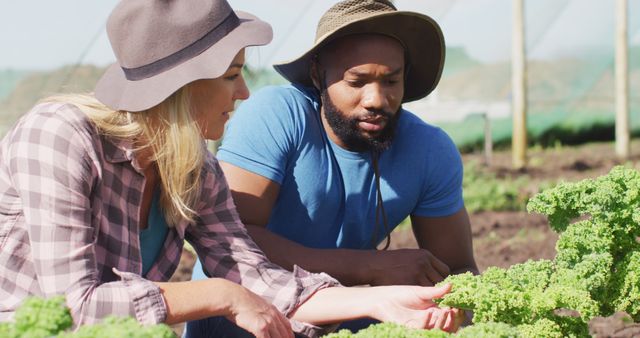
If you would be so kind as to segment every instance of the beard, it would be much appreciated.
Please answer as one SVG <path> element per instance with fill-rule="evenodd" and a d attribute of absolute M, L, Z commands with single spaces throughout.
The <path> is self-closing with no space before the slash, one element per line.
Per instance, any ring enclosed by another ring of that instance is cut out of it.
<path fill-rule="evenodd" d="M 394 137 L 397 124 L 402 111 L 401 105 L 395 113 L 383 110 L 370 110 L 363 116 L 349 117 L 335 106 L 328 93 L 325 86 L 321 92 L 321 100 L 327 122 L 335 134 L 345 146 L 349 150 L 359 152 L 373 151 L 378 153 L 384 151 L 390 147 Z M 367 135 L 358 125 L 362 118 L 373 118 L 378 117 L 383 118 L 386 122 L 382 130 L 373 135 Z"/>

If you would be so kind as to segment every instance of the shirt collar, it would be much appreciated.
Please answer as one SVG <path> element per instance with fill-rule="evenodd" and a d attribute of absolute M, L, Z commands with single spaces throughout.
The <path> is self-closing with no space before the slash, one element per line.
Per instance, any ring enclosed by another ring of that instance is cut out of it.
<path fill-rule="evenodd" d="M 137 172 L 142 174 L 143 169 L 140 165 L 135 156 L 134 145 L 132 140 L 110 137 L 103 136 L 103 140 L 104 154 L 106 160 L 112 163 L 116 163 L 131 162 L 132 166 Z"/>

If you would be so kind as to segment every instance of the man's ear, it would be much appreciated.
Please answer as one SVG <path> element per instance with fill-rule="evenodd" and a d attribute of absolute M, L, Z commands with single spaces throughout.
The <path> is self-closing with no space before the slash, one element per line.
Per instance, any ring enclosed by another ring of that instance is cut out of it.
<path fill-rule="evenodd" d="M 319 90 L 320 90 L 319 69 L 318 64 L 316 60 L 316 58 L 313 58 L 310 63 L 310 67 L 309 71 L 310 73 L 310 77 L 315 88 Z"/>

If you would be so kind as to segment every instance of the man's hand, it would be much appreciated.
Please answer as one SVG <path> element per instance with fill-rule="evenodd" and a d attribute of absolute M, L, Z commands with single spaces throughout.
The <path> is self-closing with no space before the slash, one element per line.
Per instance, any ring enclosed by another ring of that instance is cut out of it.
<path fill-rule="evenodd" d="M 451 284 L 446 284 L 439 287 L 397 286 L 390 286 L 373 289 L 380 293 L 377 299 L 377 306 L 373 317 L 381 321 L 397 323 L 411 328 L 428 329 L 432 329 L 436 328 L 449 332 L 454 332 L 458 330 L 462 321 L 462 311 L 457 309 L 439 308 L 433 301 L 434 298 L 440 298 L 450 290 Z"/>
<path fill-rule="evenodd" d="M 367 280 L 369 284 L 373 286 L 388 285 L 411 285 L 432 286 L 441 281 L 450 274 L 450 270 L 448 266 L 428 251 L 423 249 L 399 249 L 401 250 L 381 251 L 371 251 L 365 263 L 361 265 L 363 269 L 361 273 L 367 276 L 362 280 Z"/>

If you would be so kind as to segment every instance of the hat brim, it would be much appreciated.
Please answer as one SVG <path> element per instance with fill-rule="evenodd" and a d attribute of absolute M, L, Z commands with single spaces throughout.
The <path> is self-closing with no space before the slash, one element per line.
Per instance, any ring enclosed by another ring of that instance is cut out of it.
<path fill-rule="evenodd" d="M 394 11 L 367 17 L 347 24 L 318 39 L 314 45 L 300 57 L 291 61 L 274 65 L 275 69 L 289 81 L 309 86 L 313 86 L 309 71 L 311 67 L 312 57 L 324 46 L 340 37 L 357 34 L 380 34 L 393 37 L 401 41 L 406 49 L 409 64 L 404 66 L 409 67 L 405 81 L 405 90 L 403 102 L 413 101 L 427 96 L 437 85 L 441 77 L 445 56 L 445 48 L 444 37 L 439 26 L 432 18 L 419 13 L 403 11 Z"/>
<path fill-rule="evenodd" d="M 217 78 L 224 74 L 239 51 L 244 47 L 264 45 L 270 42 L 272 38 L 272 30 L 269 24 L 248 13 L 236 11 L 236 14 L 240 20 L 241 24 L 212 46 L 200 54 L 176 66 L 157 75 L 137 81 L 128 80 L 118 63 L 111 65 L 103 75 L 95 87 L 95 97 L 104 104 L 113 109 L 134 112 L 146 110 L 160 103 L 183 86 L 196 80 Z"/>

